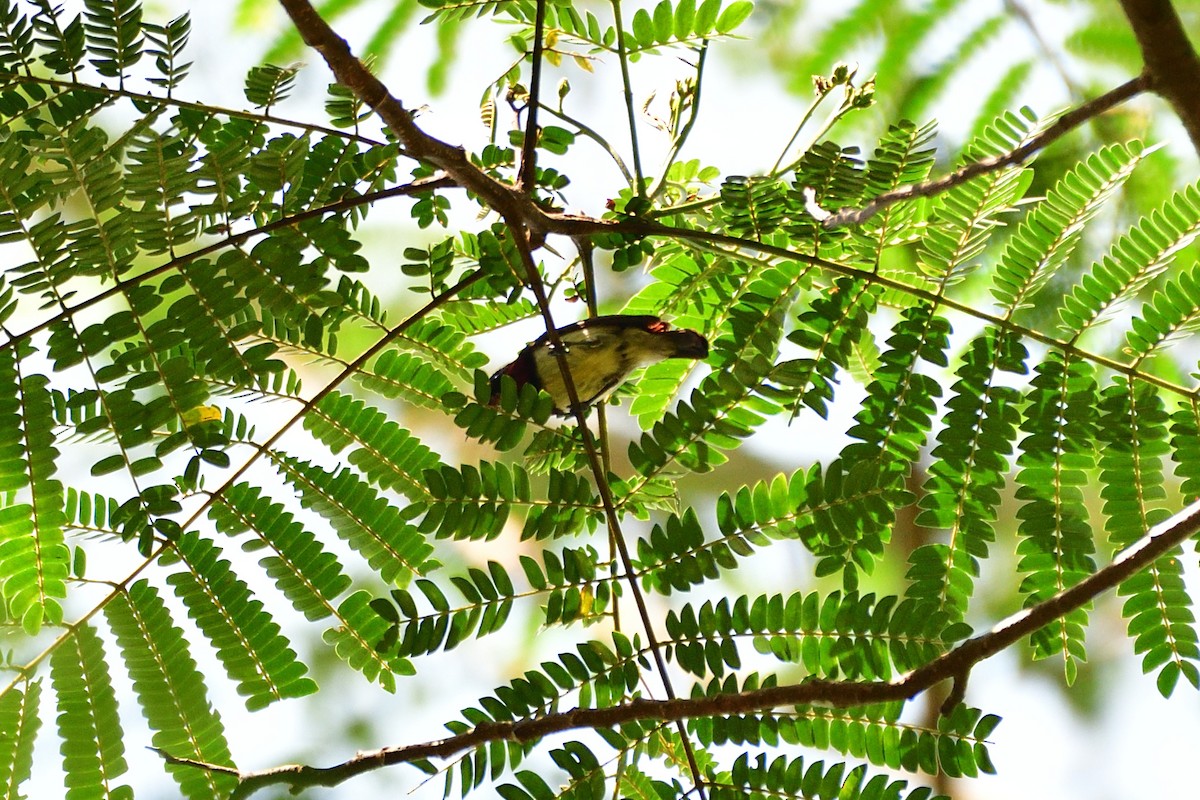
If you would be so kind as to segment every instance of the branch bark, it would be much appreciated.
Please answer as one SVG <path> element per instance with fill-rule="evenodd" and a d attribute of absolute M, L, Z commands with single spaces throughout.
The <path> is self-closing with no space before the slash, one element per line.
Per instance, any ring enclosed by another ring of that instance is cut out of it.
<path fill-rule="evenodd" d="M 320 54 L 338 81 L 371 107 L 403 144 L 405 155 L 441 169 L 461 187 L 477 195 L 507 219 L 521 219 L 535 238 L 543 234 L 546 217 L 530 197 L 517 189 L 492 178 L 472 164 L 461 147 L 452 145 L 426 133 L 414 123 L 412 114 L 403 105 L 352 53 L 346 41 L 335 33 L 307 0 L 279 0 L 305 43 Z"/>
<path fill-rule="evenodd" d="M 294 792 L 313 786 L 331 787 L 365 772 L 383 767 L 435 758 L 446 758 L 494 741 L 530 742 L 573 729 L 609 728 L 632 721 L 678 722 L 690 718 L 755 713 L 781 707 L 818 704 L 841 707 L 909 699 L 947 679 L 955 682 L 949 701 L 957 701 L 973 666 L 1001 652 L 1056 619 L 1091 602 L 1200 532 L 1200 500 L 1154 528 L 1103 568 L 1076 585 L 999 623 L 989 632 L 966 641 L 923 666 L 891 682 L 814 680 L 753 691 L 698 698 L 659 700 L 639 699 L 605 708 L 582 708 L 519 721 L 482 724 L 466 733 L 434 741 L 367 752 L 331 767 L 289 765 L 258 772 L 241 773 L 227 767 L 162 755 L 167 762 L 238 775 L 240 783 L 230 799 L 245 798 L 268 786 L 285 784 Z"/>
<path fill-rule="evenodd" d="M 1063 114 L 1051 125 L 1010 152 L 968 164 L 942 177 L 917 184 L 910 184 L 879 195 L 860 209 L 849 208 L 840 210 L 820 220 L 825 229 L 861 224 L 892 204 L 920 197 L 932 197 L 981 175 L 1021 163 L 1038 151 L 1098 115 L 1150 88 L 1150 81 L 1145 75 L 1141 75 Z"/>
<path fill-rule="evenodd" d="M 1195 149 L 1200 155 L 1200 58 L 1188 37 L 1176 10 L 1170 0 L 1121 0 L 1121 5 L 1137 40 L 1144 60 L 1144 74 L 1148 80 L 1150 89 L 1165 99 L 1182 122 Z"/>

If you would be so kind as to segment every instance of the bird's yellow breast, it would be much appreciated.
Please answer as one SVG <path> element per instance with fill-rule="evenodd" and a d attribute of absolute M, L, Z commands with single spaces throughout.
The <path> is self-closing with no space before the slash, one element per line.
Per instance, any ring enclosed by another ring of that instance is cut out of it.
<path fill-rule="evenodd" d="M 585 405 L 603 400 L 620 385 L 632 370 L 660 361 L 671 355 L 662 348 L 662 338 L 633 328 L 617 331 L 584 329 L 571 332 L 563 341 L 578 399 Z M 550 346 L 538 348 L 534 356 L 541 387 L 554 398 L 556 406 L 565 410 L 570 408 L 570 400 L 557 361 Z"/>

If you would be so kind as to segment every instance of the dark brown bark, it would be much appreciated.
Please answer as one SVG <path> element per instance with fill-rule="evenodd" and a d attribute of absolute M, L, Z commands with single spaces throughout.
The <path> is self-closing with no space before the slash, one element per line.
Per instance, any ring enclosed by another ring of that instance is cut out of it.
<path fill-rule="evenodd" d="M 1184 29 L 1176 10 L 1170 0 L 1121 0 L 1121 4 L 1141 49 L 1150 89 L 1165 99 L 1181 120 L 1196 150 L 1200 155 L 1200 60 Z"/>

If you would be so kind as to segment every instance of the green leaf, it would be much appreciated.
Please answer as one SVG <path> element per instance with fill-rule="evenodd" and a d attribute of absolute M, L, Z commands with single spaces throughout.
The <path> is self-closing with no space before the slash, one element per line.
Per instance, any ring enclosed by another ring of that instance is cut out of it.
<path fill-rule="evenodd" d="M 707 36 L 713 28 L 720 12 L 721 0 L 704 0 L 696 12 L 693 30 L 696 35 L 701 36 Z"/>
<path fill-rule="evenodd" d="M 117 700 L 112 684 L 105 652 L 100 638 L 90 625 L 79 626 L 65 644 L 54 652 L 51 658 L 51 676 L 58 702 L 58 724 L 68 795 L 96 792 L 115 798 L 133 798 L 133 790 L 127 785 L 117 784 L 117 780 L 127 772 L 128 767 L 124 757 L 123 733 L 118 715 Z"/>
<path fill-rule="evenodd" d="M 637 44 L 641 47 L 649 47 L 654 45 L 655 41 L 655 28 L 650 14 L 643 8 L 639 8 L 635 13 L 632 20 L 632 33 Z"/>
<path fill-rule="evenodd" d="M 654 8 L 652 19 L 657 43 L 664 44 L 672 39 L 674 32 L 674 10 L 671 5 L 671 0 L 661 0 Z"/>
<path fill-rule="evenodd" d="M 674 38 L 682 40 L 689 38 L 693 31 L 693 25 L 696 14 L 695 0 L 679 0 L 674 10 L 673 33 Z"/>
<path fill-rule="evenodd" d="M 143 580 L 133 584 L 127 593 L 121 593 L 104 607 L 105 616 L 115 635 L 144 715 L 154 733 L 152 739 L 156 747 L 173 756 L 228 766 L 233 764 L 219 715 L 211 706 L 203 678 L 190 655 L 182 631 L 176 627 L 156 590 Z M 184 796 L 190 798 L 210 798 L 223 795 L 234 787 L 237 778 L 230 774 L 192 768 L 179 764 L 169 764 L 166 768 L 178 784 Z"/>
<path fill-rule="evenodd" d="M 217 649 L 217 654 L 232 679 L 238 683 L 239 693 L 246 697 L 246 706 L 252 711 L 284 698 L 305 696 L 316 691 L 317 685 L 305 675 L 308 668 L 298 660 L 287 639 L 280 632 L 279 626 L 263 609 L 263 603 L 255 598 L 246 584 L 232 572 L 230 563 L 221 557 L 221 551 L 210 541 L 201 538 L 193 532 L 187 532 L 178 541 L 175 547 L 190 571 L 173 574 L 169 580 L 187 607 L 190 615 Z"/>
<path fill-rule="evenodd" d="M 992 295 L 1010 314 L 1031 304 L 1030 298 L 1046 285 L 1075 249 L 1083 227 L 1097 212 L 1106 198 L 1126 180 L 1137 165 L 1152 151 L 1135 141 L 1128 144 L 1115 144 L 1107 146 L 1077 165 L 1062 178 L 1019 226 L 1001 257 L 993 284 Z"/>
<path fill-rule="evenodd" d="M 754 5 L 750 0 L 736 0 L 721 12 L 715 23 L 715 30 L 721 34 L 728 34 L 741 25 L 752 13 Z"/>
<path fill-rule="evenodd" d="M 0 728 L 8 733 L 0 739 L 0 785 L 4 785 L 10 796 L 17 797 L 15 789 L 29 779 L 32 769 L 34 744 L 41 721 L 39 716 L 41 691 L 41 681 L 16 684 L 0 697 Z"/>

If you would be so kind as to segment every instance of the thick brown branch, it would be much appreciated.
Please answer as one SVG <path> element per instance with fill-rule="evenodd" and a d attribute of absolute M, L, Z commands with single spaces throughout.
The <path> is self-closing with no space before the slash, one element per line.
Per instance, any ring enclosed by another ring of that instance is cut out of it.
<path fill-rule="evenodd" d="M 1032 155 L 1085 122 L 1150 88 L 1150 81 L 1143 74 L 1063 114 L 1052 124 L 1012 151 L 966 165 L 943 177 L 917 184 L 909 185 L 881 194 L 859 209 L 847 208 L 831 214 L 820 222 L 827 229 L 863 223 L 884 209 L 896 203 L 920 197 L 932 197 L 978 176 L 1021 163 Z"/>
<path fill-rule="evenodd" d="M 413 122 L 412 115 L 352 53 L 346 41 L 336 34 L 315 10 L 309 0 L 279 0 L 305 42 L 321 55 L 338 81 L 375 110 L 404 146 L 406 155 L 444 171 L 461 187 L 479 196 L 491 207 L 509 219 L 519 218 L 530 231 L 541 232 L 544 215 L 531 198 L 514 188 L 492 178 L 471 164 L 462 148 L 445 142 L 426 133 Z"/>
<path fill-rule="evenodd" d="M 1141 50 L 1150 89 L 1165 99 L 1181 120 L 1196 150 L 1200 155 L 1200 58 L 1188 37 L 1173 4 L 1167 0 L 1121 0 L 1121 4 Z"/>
<path fill-rule="evenodd" d="M 240 775 L 241 784 L 231 797 L 243 798 L 268 785 L 287 784 L 294 790 L 310 786 L 332 786 L 367 771 L 381 767 L 435 758 L 446 758 L 493 741 L 528 742 L 573 729 L 609 728 L 626 722 L 649 720 L 669 722 L 699 717 L 755 713 L 779 707 L 819 704 L 841 707 L 908 699 L 949 678 L 961 685 L 976 664 L 1004 650 L 1049 623 L 1097 598 L 1200 532 L 1200 500 L 1149 531 L 1138 543 L 1121 553 L 1112 563 L 1070 588 L 1000 623 L 988 633 L 968 640 L 922 667 L 890 682 L 816 680 L 740 693 L 699 698 L 658 700 L 636 699 L 621 705 L 604 708 L 580 708 L 521 721 L 483 724 L 464 734 L 430 742 L 363 753 L 341 764 L 323 768 L 295 765 Z"/>

